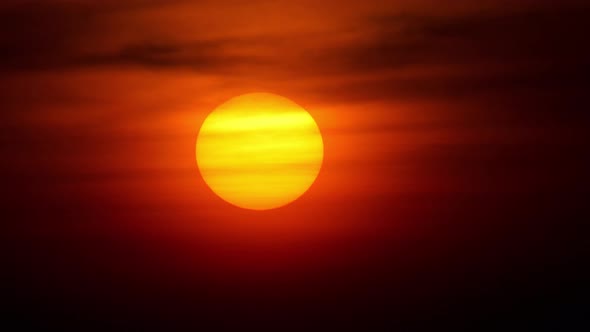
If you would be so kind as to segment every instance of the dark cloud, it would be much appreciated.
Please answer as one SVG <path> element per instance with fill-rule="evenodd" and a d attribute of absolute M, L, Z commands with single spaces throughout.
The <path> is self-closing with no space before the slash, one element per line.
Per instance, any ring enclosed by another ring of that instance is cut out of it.
<path fill-rule="evenodd" d="M 371 18 L 366 25 L 373 33 L 373 37 L 366 42 L 352 45 L 342 50 L 347 56 L 342 58 L 342 68 L 364 70 L 380 70 L 415 65 L 468 65 L 472 64 L 487 65 L 500 63 L 517 66 L 526 63 L 549 65 L 588 59 L 589 49 L 583 45 L 587 17 L 581 8 L 564 5 L 557 9 L 551 9 L 543 7 L 514 9 L 506 8 L 490 11 L 442 16 L 430 16 L 417 14 L 395 15 L 382 15 Z"/>
<path fill-rule="evenodd" d="M 503 104 L 507 112 L 539 115 L 538 121 L 578 120 L 585 115 L 581 104 L 589 85 L 584 73 L 580 69 L 589 66 L 590 48 L 585 44 L 586 16 L 580 7 L 563 5 L 558 8 L 527 8 L 515 10 L 508 9 L 456 15 L 432 16 L 414 14 L 377 16 L 362 25 L 369 33 L 370 38 L 317 53 L 313 60 L 323 74 L 351 76 L 373 74 L 375 79 L 327 85 L 320 88 L 322 94 L 341 97 L 351 101 L 363 101 L 413 99 L 479 100 L 480 104 Z"/>
<path fill-rule="evenodd" d="M 436 16 L 413 13 L 375 16 L 357 22 L 358 30 L 363 32 L 365 38 L 343 45 L 335 45 L 329 42 L 334 36 L 324 34 L 316 35 L 311 39 L 326 40 L 325 47 L 310 49 L 305 40 L 292 40 L 297 46 L 309 50 L 304 56 L 298 57 L 290 64 L 291 70 L 283 68 L 284 61 L 279 61 L 280 54 L 288 54 L 292 43 L 262 35 L 251 40 L 229 39 L 205 39 L 197 34 L 190 42 L 177 42 L 160 38 L 153 40 L 146 39 L 131 41 L 109 50 L 82 50 L 93 36 L 99 34 L 106 23 L 102 14 L 118 10 L 129 10 L 135 2 L 119 5 L 109 2 L 102 7 L 90 2 L 58 2 L 16 4 L 0 10 L 0 43 L 2 47 L 0 54 L 0 65 L 3 70 L 57 69 L 65 67 L 104 66 L 137 66 L 158 69 L 185 69 L 201 71 L 212 71 L 264 63 L 269 67 L 277 64 L 276 72 L 294 75 L 359 74 L 428 66 L 480 66 L 478 72 L 502 69 L 521 75 L 533 66 L 537 66 L 533 75 L 552 73 L 563 76 L 576 71 L 575 67 L 590 57 L 589 48 L 584 45 L 586 19 L 582 8 L 562 6 L 558 9 L 536 8 L 506 9 L 493 11 Z M 245 45 L 263 45 L 277 53 L 240 55 L 238 51 Z M 159 2 L 141 3 L 145 6 Z"/>
<path fill-rule="evenodd" d="M 83 67 L 133 65 L 158 68 L 179 67 L 188 67 L 196 69 L 215 67 L 215 63 L 225 61 L 239 62 L 243 59 L 224 59 L 223 55 L 214 52 L 226 41 L 221 40 L 217 41 L 198 40 L 187 44 L 173 44 L 166 40 L 147 41 L 136 41 L 116 47 L 114 51 L 106 51 L 93 46 L 94 37 L 103 35 L 111 27 L 107 18 L 108 14 L 147 8 L 151 6 L 166 5 L 166 1 L 129 1 L 125 2 L 109 1 L 100 2 L 96 1 L 78 2 L 53 0 L 55 1 L 40 1 L 12 2 L 0 7 L 0 71 L 13 72 L 43 70 L 57 70 Z"/>
<path fill-rule="evenodd" d="M 312 48 L 307 39 L 297 35 L 274 38 L 264 35 L 246 38 L 226 37 L 211 38 L 195 35 L 193 40 L 181 42 L 163 38 L 130 40 L 106 49 L 92 49 L 87 47 L 93 35 L 100 35 L 106 24 L 105 13 L 161 4 L 157 1 L 119 4 L 110 1 L 101 7 L 92 2 L 71 2 L 56 1 L 13 4 L 0 8 L 0 69 L 5 72 L 83 68 L 130 67 L 157 70 L 188 70 L 193 72 L 256 78 L 265 77 L 272 81 L 286 78 L 302 81 L 312 77 L 334 77 L 347 76 L 346 80 L 337 80 L 313 86 L 306 94 L 322 99 L 356 102 L 383 100 L 420 99 L 473 100 L 505 106 L 509 112 L 540 115 L 544 122 L 558 119 L 577 120 L 584 115 L 580 104 L 589 85 L 582 69 L 588 65 L 590 49 L 585 42 L 586 16 L 582 5 L 561 5 L 557 9 L 545 6 L 513 8 L 507 7 L 479 12 L 434 15 L 421 12 L 398 14 L 382 14 L 361 18 L 354 24 L 362 36 L 356 40 L 338 44 L 334 35 L 321 34 L 313 36 L 313 40 L 326 40 L 325 46 Z M 306 50 L 301 56 L 287 56 L 294 47 Z M 355 78 L 367 75 L 374 78 L 360 80 Z"/>
<path fill-rule="evenodd" d="M 250 56 L 234 54 L 225 54 L 223 48 L 233 44 L 239 44 L 239 42 L 228 40 L 202 40 L 184 44 L 158 43 L 149 42 L 127 45 L 116 51 L 112 52 L 82 55 L 73 60 L 74 64 L 80 66 L 128 66 L 143 67 L 153 69 L 188 69 L 203 72 L 209 72 L 214 71 L 220 73 L 234 69 L 240 66 L 254 66 L 269 63 L 261 56 Z"/>

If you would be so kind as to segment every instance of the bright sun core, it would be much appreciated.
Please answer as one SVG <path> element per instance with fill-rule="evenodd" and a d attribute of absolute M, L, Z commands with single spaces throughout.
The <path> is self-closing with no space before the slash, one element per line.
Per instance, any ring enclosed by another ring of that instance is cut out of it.
<path fill-rule="evenodd" d="M 271 93 L 253 93 L 234 97 L 218 107 L 205 119 L 198 136 L 196 146 L 196 158 L 199 169 L 207 185 L 222 199 L 239 207 L 257 210 L 271 209 L 283 206 L 299 198 L 314 182 L 319 172 L 323 159 L 323 140 L 317 124 L 307 111 L 289 99 Z"/>

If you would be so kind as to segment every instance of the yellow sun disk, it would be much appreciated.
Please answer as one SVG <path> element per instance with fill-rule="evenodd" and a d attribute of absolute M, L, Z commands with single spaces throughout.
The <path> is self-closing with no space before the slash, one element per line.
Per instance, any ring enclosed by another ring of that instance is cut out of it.
<path fill-rule="evenodd" d="M 221 105 L 208 116 L 202 126 L 198 136 L 196 150 L 197 164 L 206 183 L 217 195 L 230 203 L 245 208 L 260 210 L 280 207 L 296 199 L 309 188 L 317 176 L 323 160 L 323 144 L 320 132 L 314 120 L 308 112 L 293 102 L 277 95 L 265 93 L 256 93 L 236 97 Z"/>

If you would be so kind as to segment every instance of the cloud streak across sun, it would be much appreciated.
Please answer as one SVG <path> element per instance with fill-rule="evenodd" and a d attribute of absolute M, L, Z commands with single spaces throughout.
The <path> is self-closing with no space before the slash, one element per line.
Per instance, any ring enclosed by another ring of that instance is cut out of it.
<path fill-rule="evenodd" d="M 303 194 L 315 180 L 319 172 L 323 158 L 323 144 L 321 134 L 317 125 L 309 113 L 293 102 L 283 97 L 267 93 L 251 93 L 235 97 L 225 102 L 208 115 L 200 129 L 196 145 L 196 157 L 200 172 L 208 186 L 223 199 L 235 205 L 245 208 L 263 210 L 280 207 L 293 201 Z"/>

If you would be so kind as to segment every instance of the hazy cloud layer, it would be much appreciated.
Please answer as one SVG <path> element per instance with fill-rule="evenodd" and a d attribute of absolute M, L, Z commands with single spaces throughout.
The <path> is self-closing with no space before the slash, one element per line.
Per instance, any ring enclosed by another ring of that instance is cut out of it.
<path fill-rule="evenodd" d="M 415 12 L 388 14 L 356 17 L 347 30 L 300 36 L 288 34 L 281 38 L 262 35 L 239 38 L 232 36 L 213 38 L 205 33 L 196 33 L 191 41 L 142 38 L 119 41 L 109 45 L 94 45 L 103 32 L 114 30 L 109 14 L 125 11 L 133 12 L 146 6 L 164 5 L 159 1 L 118 4 L 110 1 L 104 6 L 82 2 L 57 2 L 10 4 L 0 9 L 0 45 L 0 68 L 6 72 L 42 70 L 59 70 L 69 68 L 144 68 L 154 70 L 172 70 L 232 76 L 303 80 L 307 77 L 346 76 L 347 80 L 315 87 L 319 91 L 345 99 L 362 100 L 419 97 L 453 98 L 473 95 L 554 90 L 576 94 L 585 80 L 578 67 L 590 58 L 589 49 L 585 42 L 585 16 L 580 5 L 551 8 L 500 8 L 483 12 L 449 13 L 437 15 Z M 352 32 L 358 37 L 341 40 L 341 36 Z M 356 76 L 374 76 L 358 82 Z"/>
<path fill-rule="evenodd" d="M 157 114 L 174 114 L 167 105 L 186 103 L 172 92 L 155 107 L 153 99 L 135 106 L 137 100 L 160 93 L 150 91 L 120 106 L 128 92 L 115 93 L 100 86 L 79 87 L 74 81 L 63 85 L 58 79 L 35 79 L 36 74 L 69 75 L 76 70 L 89 71 L 81 82 L 93 81 L 93 77 L 107 71 L 133 75 L 136 71 L 171 76 L 215 77 L 218 90 L 257 86 L 274 87 L 318 101 L 343 105 L 375 103 L 424 102 L 436 103 L 438 108 L 411 108 L 410 113 L 431 115 L 435 120 L 402 122 L 386 115 L 389 106 L 381 106 L 381 115 L 360 116 L 360 110 L 353 114 L 363 121 L 351 127 L 325 129 L 338 134 L 354 134 L 451 131 L 492 129 L 501 132 L 533 129 L 557 140 L 576 140 L 575 136 L 562 135 L 566 128 L 581 127 L 586 119 L 588 82 L 583 71 L 590 57 L 586 39 L 584 5 L 522 6 L 506 3 L 480 11 L 447 11 L 378 9 L 347 16 L 329 29 L 309 28 L 282 33 L 269 28 L 243 35 L 235 34 L 250 22 L 228 22 L 228 31 L 199 28 L 209 22 L 194 21 L 195 31 L 164 34 L 166 26 L 162 17 L 170 7 L 183 1 L 115 1 L 99 2 L 77 1 L 18 1 L 0 5 L 0 68 L 6 75 L 1 80 L 4 113 L 17 120 L 5 122 L 3 142 L 9 142 L 11 152 L 18 151 L 19 139 L 33 151 L 55 145 L 65 154 L 73 150 L 75 140 L 89 134 L 87 129 L 97 129 L 87 144 L 93 148 L 122 138 L 102 137 L 110 126 L 150 118 L 158 132 L 143 133 L 148 137 L 171 134 L 177 128 L 159 127 Z M 79 121 L 72 133 L 61 133 L 60 129 L 46 128 L 44 139 L 38 137 L 39 129 L 22 126 L 40 115 L 48 115 L 59 110 L 65 120 L 82 118 L 91 120 Z M 190 90 L 190 99 L 204 98 L 214 89 Z M 198 13 L 201 5 L 188 1 L 186 8 Z M 45 142 L 42 148 L 26 142 L 24 138 Z M 299 23 L 286 17 L 285 26 Z M 142 91 L 141 83 L 131 88 Z M 162 86 L 171 91 L 179 88 Z"/>

